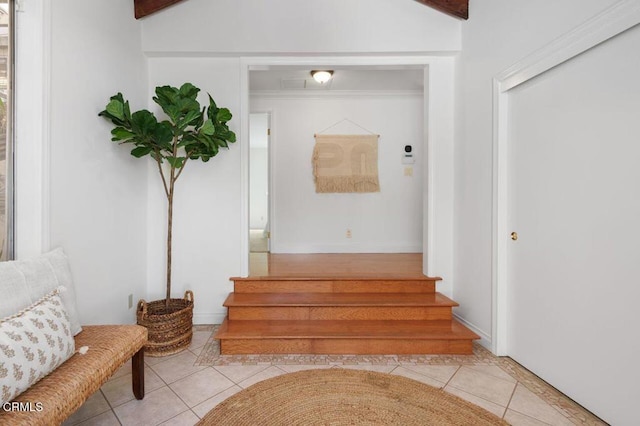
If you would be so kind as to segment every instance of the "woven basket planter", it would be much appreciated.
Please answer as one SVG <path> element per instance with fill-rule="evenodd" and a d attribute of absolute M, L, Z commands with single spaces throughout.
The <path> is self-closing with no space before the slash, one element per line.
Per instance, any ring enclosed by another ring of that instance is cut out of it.
<path fill-rule="evenodd" d="M 187 348 L 192 341 L 193 313 L 194 300 L 192 291 L 187 290 L 183 299 L 170 299 L 168 310 L 164 299 L 147 303 L 143 300 L 139 301 L 137 309 L 137 324 L 146 327 L 148 331 L 148 341 L 145 347 L 145 355 L 156 357 L 166 356 L 180 352 Z"/>

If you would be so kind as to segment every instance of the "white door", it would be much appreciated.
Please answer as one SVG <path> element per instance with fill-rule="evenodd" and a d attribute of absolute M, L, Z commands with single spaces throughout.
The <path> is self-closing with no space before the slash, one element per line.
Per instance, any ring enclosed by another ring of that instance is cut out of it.
<path fill-rule="evenodd" d="M 640 320 L 637 313 L 640 300 L 640 27 L 635 27 L 510 91 L 508 104 L 509 196 L 509 231 L 517 232 L 517 240 L 509 242 L 508 254 L 507 331 L 507 354 L 612 424 L 629 424 L 640 398 L 637 388 L 640 377 Z"/>

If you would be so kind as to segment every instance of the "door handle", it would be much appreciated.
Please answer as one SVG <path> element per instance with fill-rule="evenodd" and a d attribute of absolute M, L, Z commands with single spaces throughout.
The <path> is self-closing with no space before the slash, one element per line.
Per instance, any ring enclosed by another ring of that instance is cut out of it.
<path fill-rule="evenodd" d="M 518 239 L 518 235 L 517 232 L 513 231 L 515 232 L 511 232 L 511 238 L 514 242 L 515 241 Z"/>

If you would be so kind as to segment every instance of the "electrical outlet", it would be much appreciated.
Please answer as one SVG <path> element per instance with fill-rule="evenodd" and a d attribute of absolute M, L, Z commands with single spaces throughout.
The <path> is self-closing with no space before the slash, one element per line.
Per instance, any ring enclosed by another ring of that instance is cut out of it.
<path fill-rule="evenodd" d="M 129 294 L 128 299 L 128 307 L 130 310 L 133 306 L 133 294 Z"/>
<path fill-rule="evenodd" d="M 351 229 L 347 229 L 346 232 L 346 238 L 352 238 L 352 233 Z"/>

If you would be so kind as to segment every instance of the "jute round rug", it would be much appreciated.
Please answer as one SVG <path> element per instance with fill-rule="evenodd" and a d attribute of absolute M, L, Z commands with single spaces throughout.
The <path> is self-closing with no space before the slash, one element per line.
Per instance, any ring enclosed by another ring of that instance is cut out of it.
<path fill-rule="evenodd" d="M 262 426 L 291 425 L 392 425 L 414 426 L 435 425 L 504 425 L 508 424 L 493 414 L 444 391 L 405 377 L 374 372 L 333 368 L 333 369 L 310 370 L 287 374 L 260 382 L 230 397 L 211 410 L 198 424 L 219 426 L 236 425 L 258 425 Z"/>

